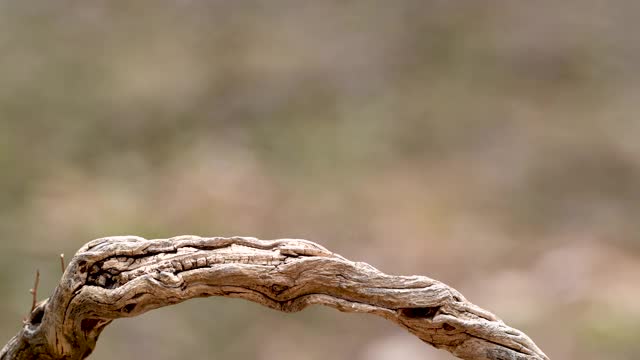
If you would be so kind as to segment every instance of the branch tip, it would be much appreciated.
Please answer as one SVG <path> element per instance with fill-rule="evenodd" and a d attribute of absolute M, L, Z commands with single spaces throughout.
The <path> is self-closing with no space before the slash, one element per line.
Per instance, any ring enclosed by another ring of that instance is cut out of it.
<path fill-rule="evenodd" d="M 33 312 L 36 306 L 37 300 L 37 289 L 39 285 L 39 280 L 40 276 L 39 269 L 37 269 L 35 278 L 34 287 L 31 289 L 29 291 L 32 296 L 32 304 L 30 312 Z"/>

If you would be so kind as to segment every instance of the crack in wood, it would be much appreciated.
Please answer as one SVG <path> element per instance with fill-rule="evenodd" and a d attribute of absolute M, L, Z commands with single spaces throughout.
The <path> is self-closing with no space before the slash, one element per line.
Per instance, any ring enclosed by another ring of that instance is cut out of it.
<path fill-rule="evenodd" d="M 282 264 L 288 256 L 314 256 L 310 254 L 324 253 L 313 249 L 288 247 L 276 248 L 272 250 L 266 250 L 250 248 L 251 252 L 239 247 L 232 246 L 213 250 L 187 249 L 173 253 L 161 253 L 143 257 L 136 257 L 118 256 L 106 259 L 93 265 L 88 275 L 87 285 L 98 286 L 110 289 L 121 286 L 132 280 L 150 273 L 168 272 L 176 275 L 186 271 L 204 268 L 220 264 L 246 264 L 264 266 L 276 266 Z"/>

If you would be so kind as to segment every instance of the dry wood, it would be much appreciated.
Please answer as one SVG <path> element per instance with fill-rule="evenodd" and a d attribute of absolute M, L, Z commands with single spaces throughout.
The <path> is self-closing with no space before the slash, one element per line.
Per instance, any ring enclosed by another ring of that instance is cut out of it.
<path fill-rule="evenodd" d="M 246 237 L 221 238 L 217 237 L 180 236 L 169 239 L 148 240 L 132 235 L 93 240 L 82 247 L 70 261 L 59 284 L 50 298 L 37 304 L 21 330 L 0 352 L 0 359 L 84 359 L 92 352 L 103 329 L 114 319 L 139 315 L 147 311 L 198 297 L 219 296 L 242 298 L 285 312 L 297 312 L 312 304 L 326 305 L 342 311 L 375 314 L 397 323 L 427 343 L 445 350 L 462 359 L 517 360 L 548 360 L 547 356 L 522 332 L 506 325 L 494 315 L 467 301 L 459 292 L 440 282 L 424 276 L 395 276 L 384 274 L 366 263 L 350 261 L 313 242 L 298 239 L 262 240 Z"/>

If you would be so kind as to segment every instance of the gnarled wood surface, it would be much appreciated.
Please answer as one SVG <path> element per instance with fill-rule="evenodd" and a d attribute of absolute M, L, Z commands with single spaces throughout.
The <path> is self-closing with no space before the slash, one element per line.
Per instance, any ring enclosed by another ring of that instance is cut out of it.
<path fill-rule="evenodd" d="M 133 236 L 98 238 L 83 246 L 72 259 L 53 295 L 36 306 L 21 330 L 0 352 L 0 359 L 84 359 L 93 351 L 101 331 L 114 319 L 139 315 L 147 311 L 181 302 L 195 297 L 222 296 L 242 298 L 285 312 L 297 312 L 312 304 L 326 305 L 344 312 L 371 313 L 395 322 L 429 344 L 448 351 L 461 359 L 520 360 L 548 360 L 547 356 L 522 332 L 506 325 L 494 315 L 467 301 L 459 292 L 440 282 L 424 276 L 394 276 L 385 274 L 365 263 L 350 261 L 309 240 L 285 239 L 268 241 L 245 237 L 222 238 L 218 237 L 179 236 L 169 239 L 149 240 Z"/>

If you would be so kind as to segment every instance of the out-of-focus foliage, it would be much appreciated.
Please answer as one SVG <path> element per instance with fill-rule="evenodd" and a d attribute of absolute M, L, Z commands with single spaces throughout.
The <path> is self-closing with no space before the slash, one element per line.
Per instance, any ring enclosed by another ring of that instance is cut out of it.
<path fill-rule="evenodd" d="M 637 1 L 372 1 L 277 2 L 257 1 L 69 1 L 22 1 L 0 2 L 0 332 L 2 344 L 17 332 L 30 303 L 28 292 L 36 266 L 44 273 L 40 294 L 47 297 L 59 277 L 58 253 L 73 254 L 86 240 L 124 233 L 158 238 L 187 233 L 206 235 L 251 235 L 264 238 L 301 237 L 318 241 L 350 258 L 368 262 L 389 273 L 426 274 L 455 286 L 473 301 L 499 314 L 509 323 L 526 331 L 553 359 L 633 359 L 640 350 L 640 287 L 640 221 L 640 49 Z M 152 359 L 205 358 L 236 359 L 452 359 L 449 354 L 433 350 L 381 319 L 344 315 L 328 309 L 311 309 L 296 315 L 281 314 L 238 300 L 204 299 L 116 322 L 104 332 L 93 359 Z"/>

